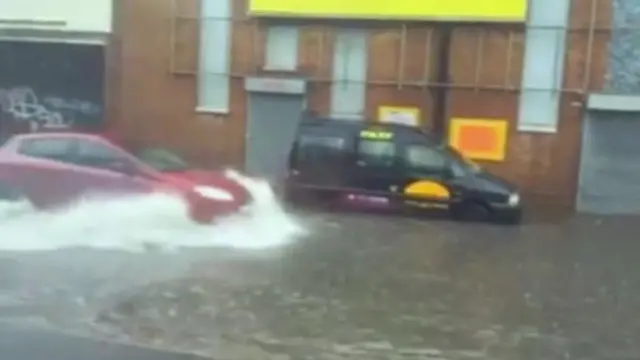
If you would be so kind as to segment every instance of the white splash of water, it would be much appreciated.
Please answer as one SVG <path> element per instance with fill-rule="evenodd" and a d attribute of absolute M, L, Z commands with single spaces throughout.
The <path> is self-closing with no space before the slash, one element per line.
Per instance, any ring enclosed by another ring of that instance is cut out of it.
<path fill-rule="evenodd" d="M 79 202 L 72 207 L 52 212 L 36 212 L 26 204 L 0 203 L 0 251 L 43 251 L 79 247 L 142 252 L 150 247 L 171 250 L 187 247 L 223 247 L 243 249 L 261 249 L 285 246 L 305 234 L 305 229 L 294 217 L 284 211 L 266 182 L 244 177 L 236 172 L 230 171 L 226 174 L 248 188 L 255 202 L 244 211 L 210 225 L 196 224 L 188 218 L 186 204 L 179 198 L 164 194 L 159 194 L 111 199 L 87 199 Z"/>

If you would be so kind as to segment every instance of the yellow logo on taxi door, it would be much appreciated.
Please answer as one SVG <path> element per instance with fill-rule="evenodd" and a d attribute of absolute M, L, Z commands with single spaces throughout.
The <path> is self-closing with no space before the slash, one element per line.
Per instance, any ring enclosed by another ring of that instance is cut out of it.
<path fill-rule="evenodd" d="M 434 181 L 426 180 L 419 180 L 408 185 L 404 190 L 405 195 L 417 198 L 440 200 L 449 200 L 451 197 L 451 193 L 446 187 L 439 183 Z"/>

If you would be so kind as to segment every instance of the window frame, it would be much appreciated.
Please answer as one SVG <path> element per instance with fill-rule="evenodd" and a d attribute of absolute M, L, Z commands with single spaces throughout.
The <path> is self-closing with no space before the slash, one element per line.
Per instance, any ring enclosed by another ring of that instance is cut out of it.
<path fill-rule="evenodd" d="M 369 35 L 366 30 L 358 28 L 341 28 L 335 35 L 333 47 L 333 60 L 330 102 L 330 109 L 331 117 L 354 120 L 364 120 L 366 105 L 367 78 L 369 53 L 368 45 Z"/>
<path fill-rule="evenodd" d="M 231 0 L 200 0 L 200 7 L 199 37 L 198 56 L 197 87 L 197 96 L 196 111 L 200 113 L 228 114 L 230 112 L 231 84 L 230 69 L 231 71 L 232 27 L 233 16 Z"/>
<path fill-rule="evenodd" d="M 559 125 L 562 90 L 565 72 L 565 58 L 568 51 L 567 39 L 572 0 L 541 0 L 531 2 L 524 37 L 525 47 L 523 57 L 523 69 L 520 83 L 521 90 L 519 98 L 517 129 L 522 132 L 556 133 Z"/>
<path fill-rule="evenodd" d="M 263 67 L 265 70 L 278 71 L 296 71 L 298 67 L 299 58 L 298 54 L 299 50 L 299 30 L 297 26 L 281 25 L 272 25 L 267 27 L 266 36 L 266 45 L 264 63 Z"/>

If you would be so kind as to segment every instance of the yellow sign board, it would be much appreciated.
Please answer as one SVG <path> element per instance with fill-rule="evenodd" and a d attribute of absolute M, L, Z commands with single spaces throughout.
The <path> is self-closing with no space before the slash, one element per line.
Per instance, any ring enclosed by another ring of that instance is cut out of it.
<path fill-rule="evenodd" d="M 392 20 L 411 20 L 505 22 L 526 22 L 528 0 L 364 0 L 250 0 L 249 13 L 256 16 L 308 18 L 326 18 Z"/>
<path fill-rule="evenodd" d="M 420 125 L 420 109 L 416 107 L 408 107 L 386 106 L 380 106 L 378 109 L 378 121 L 384 123 L 391 123 L 412 126 L 416 127 Z"/>

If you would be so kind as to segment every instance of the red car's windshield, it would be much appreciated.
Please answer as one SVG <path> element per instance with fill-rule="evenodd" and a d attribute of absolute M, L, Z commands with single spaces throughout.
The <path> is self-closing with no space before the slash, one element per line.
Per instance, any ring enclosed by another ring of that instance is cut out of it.
<path fill-rule="evenodd" d="M 192 168 L 190 164 L 176 153 L 164 148 L 147 148 L 136 152 L 135 155 L 139 159 L 146 164 L 159 171 L 164 172 L 169 172 L 184 171 Z"/>

